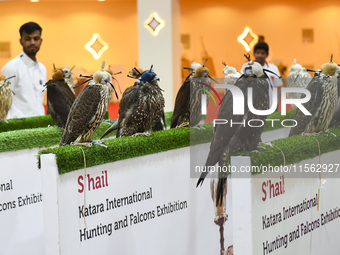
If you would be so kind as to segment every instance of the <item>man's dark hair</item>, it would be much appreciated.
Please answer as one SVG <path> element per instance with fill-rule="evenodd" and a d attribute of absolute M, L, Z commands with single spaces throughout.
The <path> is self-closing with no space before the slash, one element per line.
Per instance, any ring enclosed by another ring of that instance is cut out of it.
<path fill-rule="evenodd" d="M 24 24 L 20 27 L 20 30 L 19 31 L 21 38 L 24 31 L 25 32 L 28 34 L 32 34 L 34 31 L 39 30 L 41 35 L 42 29 L 37 23 L 33 22 L 29 22 Z"/>
<path fill-rule="evenodd" d="M 258 42 L 254 47 L 254 52 L 255 54 L 256 50 L 260 49 L 264 50 L 267 54 L 268 56 L 269 48 L 269 47 L 267 43 L 263 42 Z"/>

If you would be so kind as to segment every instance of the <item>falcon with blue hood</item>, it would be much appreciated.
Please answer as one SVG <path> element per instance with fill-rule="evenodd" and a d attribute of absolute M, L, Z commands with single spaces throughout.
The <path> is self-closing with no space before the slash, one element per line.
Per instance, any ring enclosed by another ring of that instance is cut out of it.
<path fill-rule="evenodd" d="M 116 137 L 143 135 L 149 135 L 149 131 L 153 130 L 154 126 L 159 123 L 164 115 L 165 100 L 161 89 L 158 84 L 159 78 L 152 70 L 152 65 L 150 70 L 140 73 L 140 77 L 136 80 L 134 85 L 125 90 L 119 105 L 119 118 L 117 124 L 114 123 L 103 135 L 101 139 L 113 131 L 117 129 Z M 135 70 L 139 72 L 136 67 Z"/>

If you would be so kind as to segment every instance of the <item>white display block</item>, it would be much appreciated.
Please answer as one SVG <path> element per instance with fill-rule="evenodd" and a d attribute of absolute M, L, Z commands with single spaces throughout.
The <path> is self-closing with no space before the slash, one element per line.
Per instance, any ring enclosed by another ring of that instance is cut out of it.
<path fill-rule="evenodd" d="M 54 155 L 48 154 L 41 156 L 43 188 L 44 195 L 45 243 L 50 245 L 46 249 L 46 254 L 66 254 L 110 254 L 114 252 L 118 254 L 157 254 L 161 253 L 166 254 L 219 254 L 220 244 L 219 228 L 214 222 L 214 213 L 213 202 L 210 194 L 209 179 L 200 188 L 196 188 L 197 179 L 191 179 L 189 171 L 190 157 L 190 151 L 189 147 L 115 162 L 87 168 L 75 171 L 59 175 Z M 59 208 L 54 212 L 56 203 Z M 56 227 L 55 222 L 59 222 L 60 226 Z M 60 229 L 56 235 L 56 228 Z"/>
<path fill-rule="evenodd" d="M 219 228 L 214 222 L 214 205 L 211 197 L 210 180 L 206 179 L 201 187 L 196 188 L 197 178 L 190 178 L 190 158 L 195 158 L 201 165 L 205 162 L 209 148 L 209 143 L 197 145 L 91 167 L 74 171 L 59 176 L 55 154 L 41 154 L 41 170 L 38 170 L 37 159 L 39 148 L 0 153 L 1 174 L 0 179 L 0 222 L 2 230 L 0 235 L 2 242 L 0 254 L 38 254 L 61 255 L 74 254 L 138 254 L 157 254 L 161 251 L 165 254 L 220 254 L 220 237 Z M 307 178 L 292 178 L 292 174 L 279 172 L 275 176 L 268 173 L 252 176 L 248 173 L 233 173 L 228 180 L 228 190 L 226 199 L 228 220 L 224 225 L 224 245 L 226 249 L 233 245 L 236 254 L 334 254 L 340 249 L 340 245 L 337 241 L 340 227 L 340 206 L 338 178 L 333 178 L 335 171 L 339 172 L 339 150 L 321 155 L 321 163 L 333 167 L 333 172 L 321 173 L 323 187 L 319 192 L 320 182 L 319 173 L 310 173 Z M 251 168 L 251 160 L 247 157 L 231 157 L 231 164 L 237 168 Z M 299 171 L 307 166 L 319 163 L 319 157 L 297 163 L 290 171 Z M 277 132 L 284 136 L 287 130 L 280 129 L 269 134 L 264 133 L 263 140 L 271 140 L 277 137 Z M 296 210 L 298 204 L 302 204 L 302 210 L 292 216 L 292 208 Z M 319 211 L 315 205 L 315 200 L 319 200 Z M 306 203 L 313 203 L 306 210 Z"/>
<path fill-rule="evenodd" d="M 320 164 L 328 164 L 328 172 L 321 172 L 321 181 L 319 174 L 312 169 L 311 165 L 320 163 L 318 157 L 303 161 L 290 168 L 290 172 L 278 172 L 274 175 L 268 173 L 246 178 L 248 173 L 232 173 L 231 179 L 233 187 L 233 201 L 239 201 L 238 203 L 234 202 L 233 207 L 234 217 L 233 221 L 234 247 L 235 254 L 283 254 L 307 254 L 311 255 L 324 254 L 336 254 L 340 249 L 340 243 L 338 239 L 340 232 L 340 200 L 337 195 L 340 193 L 339 176 L 340 169 L 338 160 L 340 151 L 335 151 L 322 155 Z M 238 167 L 251 168 L 250 157 L 232 157 L 231 163 Z M 309 171 L 305 178 L 294 178 L 299 171 Z M 319 200 L 319 209 L 317 205 Z"/>
<path fill-rule="evenodd" d="M 44 247 L 43 202 L 45 198 L 42 194 L 41 173 L 37 165 L 37 156 L 39 148 L 8 152 L 4 152 L 0 153 L 0 225 L 1 226 L 0 237 L 1 243 L 0 254 L 9 254 L 13 255 L 30 254 L 41 255 L 45 254 Z"/>

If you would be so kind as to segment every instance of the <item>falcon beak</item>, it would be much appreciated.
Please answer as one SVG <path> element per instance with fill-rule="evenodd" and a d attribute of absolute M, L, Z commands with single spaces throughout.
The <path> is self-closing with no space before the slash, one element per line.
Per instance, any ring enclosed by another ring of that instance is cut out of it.
<path fill-rule="evenodd" d="M 160 78 L 157 76 L 155 76 L 154 80 L 160 81 Z"/>

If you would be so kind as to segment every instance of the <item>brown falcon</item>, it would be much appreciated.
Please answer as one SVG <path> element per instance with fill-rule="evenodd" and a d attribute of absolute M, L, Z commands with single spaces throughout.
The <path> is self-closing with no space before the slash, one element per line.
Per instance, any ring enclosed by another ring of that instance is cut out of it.
<path fill-rule="evenodd" d="M 222 104 L 218 113 L 217 119 L 227 120 L 228 124 L 215 124 L 214 135 L 210 146 L 210 150 L 205 165 L 206 170 L 218 163 L 221 167 L 225 165 L 226 158 L 230 155 L 243 151 L 249 151 L 256 150 L 261 140 L 261 136 L 267 115 L 258 115 L 251 112 L 248 107 L 248 88 L 252 88 L 253 105 L 256 110 L 267 110 L 269 106 L 269 97 L 268 93 L 269 85 L 267 77 L 263 72 L 262 66 L 258 63 L 251 61 L 243 66 L 243 74 L 234 85 L 242 91 L 244 96 L 244 115 L 233 115 L 233 95 L 229 89 L 222 100 Z M 226 173 L 219 173 L 219 179 L 217 189 L 216 205 L 222 204 L 223 196 L 226 183 Z M 197 185 L 202 184 L 208 172 L 203 172 L 198 180 Z M 249 121 L 251 121 L 251 125 L 248 125 Z"/>
<path fill-rule="evenodd" d="M 70 110 L 75 98 L 74 92 L 70 89 L 69 85 L 65 82 L 64 77 L 64 72 L 61 70 L 57 70 L 55 69 L 51 79 L 45 85 L 47 92 L 47 114 L 50 114 L 53 120 L 57 122 L 58 127 L 63 128 L 65 127 Z"/>
<path fill-rule="evenodd" d="M 93 79 L 80 93 L 75 100 L 71 108 L 60 144 L 60 145 L 73 144 L 89 144 L 93 135 L 98 128 L 104 117 L 108 104 L 107 97 L 108 99 L 108 86 L 112 85 L 112 79 L 110 74 L 104 70 L 105 61 L 103 61 L 102 69 L 94 73 Z"/>
<path fill-rule="evenodd" d="M 206 94 L 206 92 L 200 88 L 204 88 L 209 91 L 210 90 L 206 85 L 211 86 L 211 81 L 209 75 L 209 71 L 207 67 L 205 67 L 205 60 L 202 66 L 195 66 L 195 68 L 189 68 L 192 72 L 187 78 L 179 90 L 176 97 L 175 103 L 174 110 L 171 122 L 171 128 L 189 126 L 193 127 L 199 124 L 200 120 L 202 119 L 201 106 L 201 100 L 202 94 Z M 207 96 L 207 106 L 208 104 L 209 97 Z"/>
<path fill-rule="evenodd" d="M 4 75 L 0 74 L 0 122 L 3 121 L 7 122 L 6 118 L 7 118 L 8 111 L 10 110 L 12 103 L 12 91 L 10 85 L 9 79 L 15 76 L 13 76 L 6 79 L 6 78 Z"/>
<path fill-rule="evenodd" d="M 339 66 L 337 70 L 338 74 L 337 79 L 337 84 L 338 96 L 336 108 L 332 119 L 330 124 L 329 127 L 340 127 L 340 73 L 340 69 Z"/>
<path fill-rule="evenodd" d="M 140 80 L 139 79 L 141 76 L 144 70 L 136 65 L 134 68 L 129 71 L 129 75 L 126 76 L 130 78 L 136 79 L 134 85 L 127 88 L 124 92 L 123 97 L 125 97 L 127 98 L 132 96 L 133 91 L 137 92 L 138 91 L 137 88 L 138 88 L 140 84 Z M 101 138 L 103 138 L 108 134 L 112 132 L 118 128 L 118 120 L 116 120 L 109 129 L 105 132 Z M 128 101 L 130 102 L 125 102 L 128 103 L 132 103 L 132 101 Z M 121 105 L 121 100 L 120 103 Z M 127 107 L 126 105 L 125 108 Z M 125 93 L 125 96 L 124 95 Z"/>
<path fill-rule="evenodd" d="M 338 95 L 337 82 L 337 64 L 333 62 L 331 56 L 331 61 L 322 65 L 320 74 L 314 77 L 307 87 L 311 94 L 311 99 L 303 105 L 311 115 L 306 115 L 299 109 L 296 110 L 295 121 L 296 119 L 297 125 L 291 128 L 289 136 L 305 133 L 325 132 L 328 128 L 333 116 L 336 107 Z"/>
<path fill-rule="evenodd" d="M 125 90 L 119 105 L 119 120 L 107 130 L 101 138 L 112 132 L 113 130 L 118 129 L 115 137 L 119 137 L 137 135 L 146 132 L 151 131 L 156 123 L 160 121 L 163 116 L 165 103 L 162 91 L 158 84 L 159 79 L 156 74 L 151 69 L 142 73 L 139 79 L 137 79 L 134 85 Z"/>

